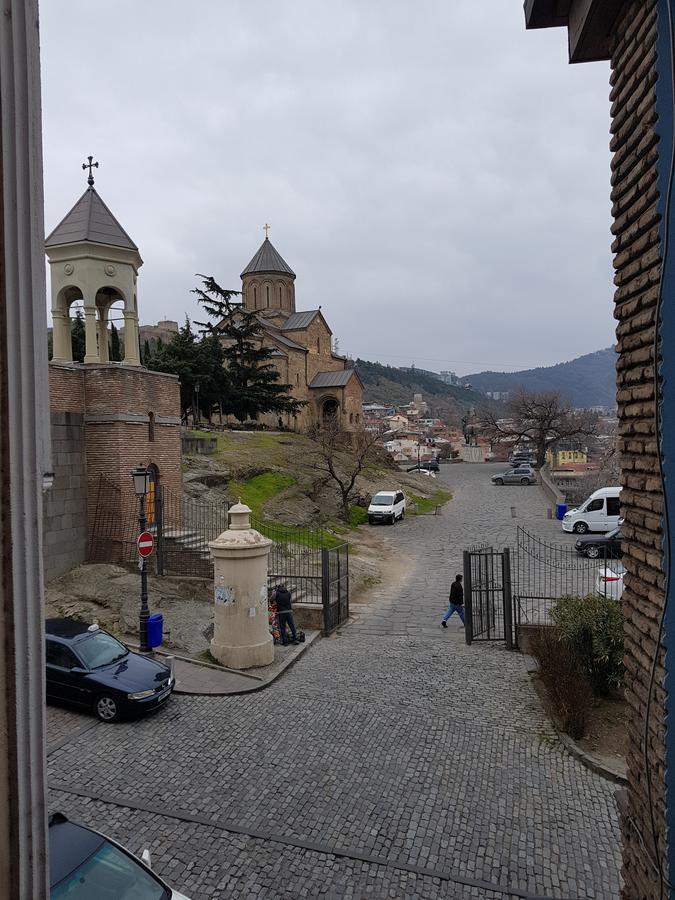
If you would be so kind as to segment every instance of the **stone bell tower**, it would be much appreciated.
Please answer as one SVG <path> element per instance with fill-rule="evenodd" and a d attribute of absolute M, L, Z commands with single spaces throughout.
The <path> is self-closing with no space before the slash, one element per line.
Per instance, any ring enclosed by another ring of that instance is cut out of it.
<path fill-rule="evenodd" d="M 269 240 L 268 233 L 270 225 L 265 226 L 266 236 L 264 242 L 241 274 L 244 307 L 249 310 L 258 310 L 272 317 L 277 316 L 285 319 L 295 312 L 295 281 L 296 275 Z"/>
<path fill-rule="evenodd" d="M 46 239 L 45 246 L 50 266 L 53 326 L 53 362 L 58 363 L 72 363 L 70 307 L 74 301 L 82 301 L 84 306 L 86 344 L 84 364 L 108 363 L 108 327 L 110 306 L 119 301 L 123 303 L 125 365 L 140 366 L 137 297 L 137 277 L 142 261 L 138 248 L 107 207 L 94 187 L 93 168 L 99 165 L 90 160 L 82 166 L 89 169 L 88 187 L 72 209 Z"/>

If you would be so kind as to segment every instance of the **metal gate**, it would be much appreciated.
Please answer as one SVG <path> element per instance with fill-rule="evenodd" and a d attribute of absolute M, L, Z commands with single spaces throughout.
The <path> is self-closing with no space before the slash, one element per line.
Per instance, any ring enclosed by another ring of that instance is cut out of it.
<path fill-rule="evenodd" d="M 324 628 L 324 634 L 329 634 L 341 624 L 347 621 L 349 614 L 349 549 L 347 543 L 334 548 L 322 550 L 322 593 Z"/>
<path fill-rule="evenodd" d="M 504 641 L 510 651 L 514 646 L 511 583 L 510 550 L 497 551 L 487 546 L 464 551 L 465 633 L 467 645 L 477 641 Z"/>

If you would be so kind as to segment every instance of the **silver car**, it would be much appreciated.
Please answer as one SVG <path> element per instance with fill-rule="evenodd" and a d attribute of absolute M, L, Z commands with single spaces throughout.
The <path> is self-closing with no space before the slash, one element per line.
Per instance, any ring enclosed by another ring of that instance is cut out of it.
<path fill-rule="evenodd" d="M 529 466 L 519 466 L 502 473 L 492 476 L 492 483 L 496 485 L 513 484 L 529 485 L 537 483 L 537 477 L 535 471 Z"/>

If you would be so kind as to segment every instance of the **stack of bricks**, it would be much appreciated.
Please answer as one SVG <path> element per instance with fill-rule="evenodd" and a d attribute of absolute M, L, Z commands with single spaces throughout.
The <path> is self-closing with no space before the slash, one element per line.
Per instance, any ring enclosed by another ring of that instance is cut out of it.
<path fill-rule="evenodd" d="M 654 326 L 661 268 L 657 181 L 658 139 L 656 132 L 656 0 L 637 0 L 626 4 L 616 28 L 617 42 L 612 55 L 612 186 L 616 316 L 618 345 L 618 404 L 622 476 L 626 574 L 623 601 L 625 621 L 625 691 L 629 709 L 628 788 L 621 802 L 624 849 L 624 897 L 632 899 L 661 897 L 645 771 L 644 727 L 652 661 L 655 653 L 664 594 L 661 539 L 662 490 L 658 467 L 655 414 Z M 656 671 L 647 752 L 650 763 L 653 809 L 661 858 L 665 859 L 664 788 L 664 671 L 661 659 Z"/>

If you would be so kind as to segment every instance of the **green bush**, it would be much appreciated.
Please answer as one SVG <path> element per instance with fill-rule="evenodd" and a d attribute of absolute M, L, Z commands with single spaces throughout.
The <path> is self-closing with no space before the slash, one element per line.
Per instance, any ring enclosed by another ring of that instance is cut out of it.
<path fill-rule="evenodd" d="M 354 505 L 350 507 L 350 516 L 349 523 L 353 528 L 363 524 L 365 524 L 368 520 L 367 508 L 360 506 Z"/>
<path fill-rule="evenodd" d="M 576 657 L 562 640 L 560 628 L 551 626 L 542 626 L 532 633 L 530 649 L 539 666 L 540 677 L 546 688 L 552 708 L 551 712 L 559 728 L 577 740 L 584 736 L 593 702 L 593 693 L 588 679 Z"/>
<path fill-rule="evenodd" d="M 551 611 L 551 617 L 560 630 L 561 639 L 574 655 L 589 678 L 594 693 L 605 696 L 621 685 L 623 673 L 623 622 L 621 604 L 613 600 L 597 596 L 582 597 L 564 597 L 557 602 Z"/>

